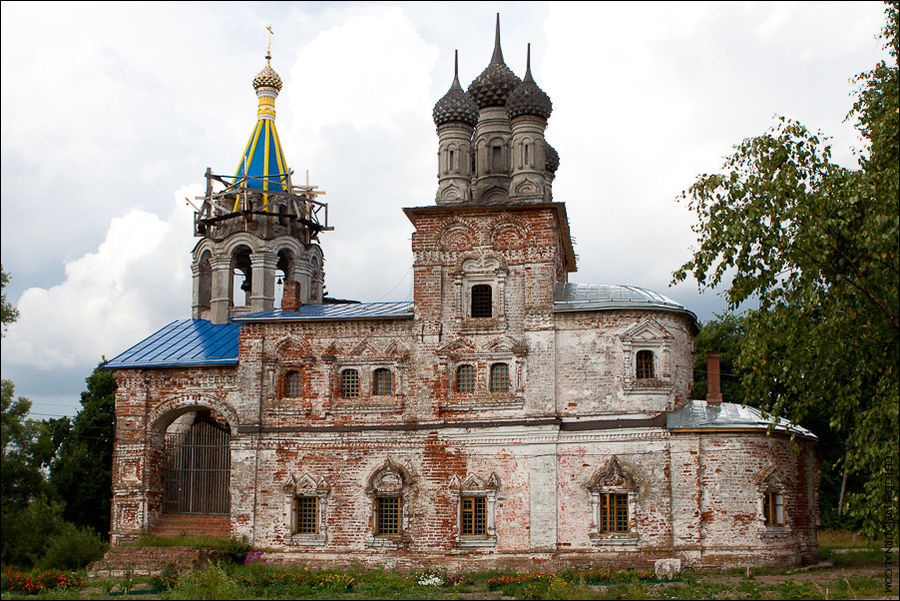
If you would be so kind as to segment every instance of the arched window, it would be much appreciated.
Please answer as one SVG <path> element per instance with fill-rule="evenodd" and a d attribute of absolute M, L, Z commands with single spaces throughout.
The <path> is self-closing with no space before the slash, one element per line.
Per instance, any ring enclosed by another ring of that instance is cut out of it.
<path fill-rule="evenodd" d="M 496 363 L 491 365 L 490 374 L 490 392 L 509 392 L 509 366 L 505 363 Z"/>
<path fill-rule="evenodd" d="M 472 287 L 471 292 L 471 317 L 475 318 L 486 317 L 492 317 L 492 286 L 485 284 L 479 284 Z"/>
<path fill-rule="evenodd" d="M 392 374 L 389 368 L 379 368 L 374 371 L 373 384 L 373 395 L 388 395 L 392 394 Z"/>
<path fill-rule="evenodd" d="M 456 392 L 474 392 L 474 386 L 475 380 L 474 367 L 471 365 L 462 365 L 457 368 L 456 377 Z"/>
<path fill-rule="evenodd" d="M 348 398 L 357 398 L 359 395 L 359 375 L 357 370 L 353 369 L 347 369 L 341 372 L 341 380 L 340 389 L 341 397 Z"/>
<path fill-rule="evenodd" d="M 648 350 L 640 350 L 636 356 L 636 371 L 635 369 L 636 378 L 641 379 L 650 379 L 654 378 L 654 363 L 653 352 Z"/>
<path fill-rule="evenodd" d="M 301 396 L 301 374 L 297 371 L 290 371 L 285 375 L 284 382 L 284 396 L 293 398 Z"/>
<path fill-rule="evenodd" d="M 212 271 L 210 261 L 210 253 L 205 250 L 201 256 L 198 266 L 199 276 L 199 282 L 198 305 L 203 308 L 209 308 L 211 304 L 212 278 Z"/>
<path fill-rule="evenodd" d="M 232 306 L 248 306 L 250 303 L 250 297 L 252 289 L 252 263 L 251 259 L 252 253 L 251 249 L 245 245 L 241 245 L 234 250 L 232 254 L 232 274 L 231 301 Z"/>

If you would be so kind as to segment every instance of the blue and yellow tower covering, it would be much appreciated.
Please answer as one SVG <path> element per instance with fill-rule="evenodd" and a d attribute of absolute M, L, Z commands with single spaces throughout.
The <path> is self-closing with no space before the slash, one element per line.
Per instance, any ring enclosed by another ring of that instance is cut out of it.
<path fill-rule="evenodd" d="M 271 66 L 271 53 L 267 50 L 265 67 L 253 78 L 253 86 L 259 100 L 256 124 L 241 158 L 234 176 L 241 189 L 247 189 L 265 192 L 291 192 L 290 174 L 283 152 L 275 124 L 275 101 L 282 87 L 282 80 Z M 268 196 L 264 196 L 263 210 L 268 210 Z M 237 201 L 233 210 L 238 210 Z"/>

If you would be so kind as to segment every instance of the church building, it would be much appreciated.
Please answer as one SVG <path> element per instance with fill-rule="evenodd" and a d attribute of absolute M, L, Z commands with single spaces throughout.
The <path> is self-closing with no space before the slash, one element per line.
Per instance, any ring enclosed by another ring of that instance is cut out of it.
<path fill-rule="evenodd" d="M 498 19 L 494 51 L 487 66 L 464 90 L 456 70 L 449 91 L 434 105 L 438 166 L 436 196 L 403 211 L 413 225 L 413 300 L 370 303 L 333 299 L 324 293 L 325 258 L 319 239 L 331 229 L 319 188 L 295 181 L 275 125 L 275 102 L 283 83 L 269 61 L 252 82 L 259 102 L 256 125 L 232 175 L 206 174 L 206 191 L 194 219 L 192 318 L 174 321 L 108 362 L 117 380 L 111 543 L 114 547 L 144 534 L 241 536 L 271 557 L 332 565 L 348 562 L 391 567 L 443 566 L 456 569 L 614 564 L 641 567 L 668 557 L 696 567 L 806 562 L 817 555 L 818 471 L 814 433 L 746 407 L 722 401 L 717 356 L 710 356 L 710 392 L 705 400 L 692 400 L 696 315 L 668 297 L 634 285 L 578 285 L 567 280 L 577 268 L 565 205 L 551 194 L 560 157 L 543 135 L 553 106 L 528 63 L 521 79 L 504 63 Z"/>

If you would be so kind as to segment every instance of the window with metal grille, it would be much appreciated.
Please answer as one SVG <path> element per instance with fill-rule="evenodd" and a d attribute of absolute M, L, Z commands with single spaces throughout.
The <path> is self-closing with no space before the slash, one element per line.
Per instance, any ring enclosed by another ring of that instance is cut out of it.
<path fill-rule="evenodd" d="M 509 391 L 509 366 L 505 363 L 496 363 L 491 366 L 490 375 L 490 392 L 505 392 Z"/>
<path fill-rule="evenodd" d="M 392 374 L 389 368 L 379 368 L 374 371 L 373 388 L 373 395 L 388 395 L 392 394 Z"/>
<path fill-rule="evenodd" d="M 601 495 L 599 532 L 604 533 L 623 533 L 629 531 L 628 502 L 628 494 L 623 494 L 602 493 Z"/>
<path fill-rule="evenodd" d="M 318 534 L 317 524 L 318 506 L 318 497 L 294 497 L 293 502 L 293 507 L 292 534 Z"/>
<path fill-rule="evenodd" d="M 486 533 L 486 501 L 485 497 L 463 497 L 461 500 L 461 535 L 466 536 L 484 536 Z"/>
<path fill-rule="evenodd" d="M 472 287 L 471 292 L 471 317 L 475 318 L 492 317 L 492 286 L 484 284 L 479 284 Z"/>
<path fill-rule="evenodd" d="M 456 377 L 456 392 L 474 392 L 475 376 L 474 367 L 471 365 L 461 365 L 457 368 Z"/>
<path fill-rule="evenodd" d="M 347 369 L 341 372 L 341 387 L 340 385 L 341 396 L 345 398 L 357 398 L 359 395 L 359 375 L 357 370 L 353 369 Z"/>
<path fill-rule="evenodd" d="M 636 377 L 639 379 L 650 379 L 654 378 L 654 369 L 653 352 L 648 350 L 640 350 L 636 356 Z"/>
<path fill-rule="evenodd" d="M 764 508 L 765 524 L 768 526 L 777 526 L 784 525 L 784 501 L 782 493 L 772 492 L 766 492 L 764 500 Z"/>
<path fill-rule="evenodd" d="M 290 371 L 285 376 L 284 384 L 285 396 L 288 397 L 301 397 L 301 376 L 300 372 L 294 371 Z"/>
<path fill-rule="evenodd" d="M 398 535 L 400 532 L 400 499 L 396 497 L 379 497 L 375 499 L 376 503 L 375 528 L 375 535 L 385 536 Z"/>

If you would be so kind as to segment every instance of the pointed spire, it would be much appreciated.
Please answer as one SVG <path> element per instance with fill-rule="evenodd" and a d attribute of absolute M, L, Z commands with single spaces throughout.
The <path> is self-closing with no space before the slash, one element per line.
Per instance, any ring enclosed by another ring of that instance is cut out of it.
<path fill-rule="evenodd" d="M 462 89 L 458 77 L 458 50 L 456 48 L 454 58 L 454 79 L 452 83 L 451 88 L 457 88 Z"/>
<path fill-rule="evenodd" d="M 500 41 L 500 35 L 499 12 L 496 15 L 495 41 L 495 45 L 491 61 L 489 62 L 492 64 L 504 64 L 504 61 Z"/>
<path fill-rule="evenodd" d="M 534 82 L 531 72 L 530 63 L 530 43 L 528 43 L 527 48 L 526 71 L 524 79 L 523 77 L 523 82 Z"/>

